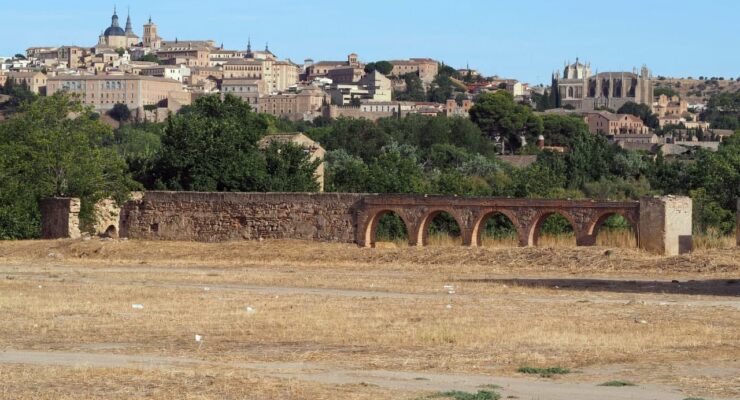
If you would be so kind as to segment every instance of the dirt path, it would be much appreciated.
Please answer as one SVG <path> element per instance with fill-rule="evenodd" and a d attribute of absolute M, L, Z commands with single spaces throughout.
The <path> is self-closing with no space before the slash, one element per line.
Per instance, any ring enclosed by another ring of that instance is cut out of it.
<path fill-rule="evenodd" d="M 210 290 L 240 291 L 264 295 L 308 295 L 359 298 L 424 299 L 436 299 L 450 297 L 444 290 L 437 293 L 417 293 L 318 287 L 268 286 L 230 283 L 197 283 L 181 281 L 158 282 L 153 280 L 117 279 L 111 275 L 103 277 L 93 277 L 78 275 L 79 271 L 66 267 L 0 266 L 0 273 L 13 279 L 35 282 L 58 282 L 62 281 L 66 284 L 99 284 L 125 286 L 139 286 L 157 288 L 202 290 L 205 286 Z M 635 301 L 633 292 L 625 290 L 624 297 L 610 298 L 587 296 L 590 279 L 549 278 L 517 278 L 506 276 L 497 276 L 494 282 L 505 282 L 513 284 L 520 284 L 530 282 L 541 282 L 537 286 L 554 288 L 571 289 L 565 285 L 584 291 L 583 297 L 576 294 L 545 296 L 539 296 L 507 294 L 508 298 L 535 303 L 567 303 L 626 304 Z M 654 299 L 639 299 L 640 304 L 664 306 L 703 307 L 728 307 L 740 309 L 740 285 L 731 280 L 720 280 L 712 284 L 722 288 L 724 296 L 710 298 Z M 642 280 L 615 280 L 614 285 L 638 287 L 651 286 L 676 286 L 676 282 L 668 281 Z M 113 267 L 109 268 L 101 267 L 90 271 L 98 274 L 152 271 L 139 268 Z M 456 298 L 488 299 L 493 297 L 484 295 L 469 295 L 462 292 L 454 294 Z M 597 282 L 591 283 L 593 292 L 597 292 L 603 287 Z M 65 276 L 49 277 L 50 273 L 63 274 Z M 191 268 L 184 271 L 191 272 L 199 270 Z M 204 267 L 203 272 L 211 270 Z M 683 285 L 691 285 L 689 281 Z"/>
<path fill-rule="evenodd" d="M 684 397 L 679 390 L 665 386 L 649 385 L 616 388 L 597 386 L 599 382 L 561 382 L 556 380 L 502 377 L 468 374 L 456 374 L 379 370 L 365 370 L 320 363 L 217 363 L 191 358 L 163 357 L 158 356 L 73 352 L 47 352 L 6 349 L 0 352 L 0 364 L 24 364 L 103 368 L 184 368 L 212 366 L 247 369 L 259 375 L 282 378 L 288 378 L 330 384 L 369 384 L 400 391 L 439 391 L 454 390 L 477 391 L 484 385 L 496 384 L 502 387 L 496 390 L 507 396 L 514 396 L 523 400 L 629 400 L 640 399 L 663 400 L 676 400 Z"/>

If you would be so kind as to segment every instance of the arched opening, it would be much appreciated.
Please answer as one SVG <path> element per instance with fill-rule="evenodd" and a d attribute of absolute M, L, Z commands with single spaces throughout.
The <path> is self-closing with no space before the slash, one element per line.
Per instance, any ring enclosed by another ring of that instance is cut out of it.
<path fill-rule="evenodd" d="M 505 214 L 501 212 L 494 212 L 487 215 L 481 220 L 478 231 L 478 242 L 481 246 L 492 247 L 515 247 L 519 245 L 519 238 L 517 228 L 511 219 Z"/>
<path fill-rule="evenodd" d="M 111 238 L 118 238 L 118 233 L 116 227 L 113 225 L 109 225 L 106 229 L 102 236 L 104 237 Z"/>
<path fill-rule="evenodd" d="M 532 231 L 532 243 L 536 246 L 563 247 L 567 247 L 576 246 L 576 239 L 573 225 L 569 219 L 559 212 L 550 212 L 544 214 L 539 218 Z"/>
<path fill-rule="evenodd" d="M 427 245 L 440 246 L 458 246 L 462 245 L 462 233 L 461 228 L 458 222 L 450 213 L 441 210 L 430 213 L 425 219 L 421 229 L 421 239 L 420 243 L 425 246 Z"/>
<path fill-rule="evenodd" d="M 390 210 L 385 210 L 376 214 L 368 225 L 366 235 L 366 242 L 372 247 L 404 247 L 409 245 L 409 236 L 405 221 L 396 213 Z"/>
<path fill-rule="evenodd" d="M 592 228 L 591 232 L 595 237 L 597 246 L 632 248 L 637 248 L 638 243 L 637 239 L 636 228 L 628 219 L 618 213 L 608 213 L 601 216 L 596 222 Z"/>

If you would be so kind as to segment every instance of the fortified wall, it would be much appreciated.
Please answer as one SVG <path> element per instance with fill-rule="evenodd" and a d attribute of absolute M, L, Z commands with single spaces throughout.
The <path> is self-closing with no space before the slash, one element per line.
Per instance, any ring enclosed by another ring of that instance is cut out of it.
<path fill-rule="evenodd" d="M 114 211 L 105 215 L 119 217 L 96 227 L 100 233 L 117 233 L 121 236 L 133 239 L 217 242 L 235 240 L 278 239 L 297 239 L 332 242 L 355 243 L 363 247 L 374 247 L 379 219 L 386 213 L 393 212 L 403 220 L 411 247 L 426 245 L 430 222 L 443 211 L 454 218 L 460 228 L 463 245 L 479 247 L 486 220 L 498 214 L 506 216 L 515 227 L 520 247 L 536 245 L 544 221 L 553 214 L 560 214 L 571 223 L 578 246 L 594 246 L 600 226 L 611 216 L 620 215 L 629 222 L 638 240 L 640 248 L 659 254 L 673 255 L 688 252 L 692 249 L 691 220 L 692 205 L 690 198 L 669 196 L 644 198 L 639 201 L 618 202 L 585 200 L 557 200 L 384 194 L 300 193 L 230 193 L 158 192 L 154 191 L 135 197 L 123 205 L 118 213 Z M 45 238 L 74 237 L 72 223 L 77 223 L 75 211 L 79 211 L 79 201 L 75 199 L 51 199 L 42 203 Z"/>

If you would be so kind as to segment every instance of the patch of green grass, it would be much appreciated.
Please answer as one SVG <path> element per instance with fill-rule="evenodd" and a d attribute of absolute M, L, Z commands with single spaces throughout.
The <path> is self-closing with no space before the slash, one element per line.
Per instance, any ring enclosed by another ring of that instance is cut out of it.
<path fill-rule="evenodd" d="M 569 369 L 560 367 L 539 368 L 523 366 L 518 369 L 517 372 L 527 374 L 537 374 L 543 377 L 550 377 L 554 375 L 559 375 L 571 373 Z"/>
<path fill-rule="evenodd" d="M 491 389 L 498 389 L 502 388 L 501 386 L 494 384 L 485 384 L 479 386 L 480 388 Z"/>
<path fill-rule="evenodd" d="M 632 386 L 637 386 L 637 385 L 631 382 L 627 381 L 616 380 L 612 380 L 601 384 L 597 386 L 619 387 Z"/>
<path fill-rule="evenodd" d="M 440 392 L 431 396 L 431 398 L 448 398 L 456 400 L 499 400 L 501 395 L 495 392 L 481 390 L 476 393 L 471 393 L 459 391 L 454 391 Z"/>

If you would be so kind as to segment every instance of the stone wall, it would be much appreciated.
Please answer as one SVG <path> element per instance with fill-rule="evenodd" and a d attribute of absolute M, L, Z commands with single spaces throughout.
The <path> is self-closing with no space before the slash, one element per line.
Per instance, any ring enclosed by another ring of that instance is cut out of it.
<path fill-rule="evenodd" d="M 639 221 L 640 247 L 645 250 L 655 253 L 667 255 L 677 255 L 692 251 L 692 199 L 688 197 L 664 196 L 662 197 L 645 197 L 640 199 L 640 217 Z"/>
<path fill-rule="evenodd" d="M 79 225 L 80 199 L 74 198 L 47 198 L 40 201 L 40 210 L 42 215 L 41 236 L 44 239 L 73 238 L 77 238 L 81 237 Z"/>
<path fill-rule="evenodd" d="M 135 239 L 152 239 L 215 242 L 232 240 L 277 239 L 284 238 L 351 243 L 355 241 L 355 208 L 364 196 L 360 194 L 279 193 L 207 193 L 185 192 L 146 192 L 142 198 L 127 202 L 121 210 L 120 236 Z"/>

